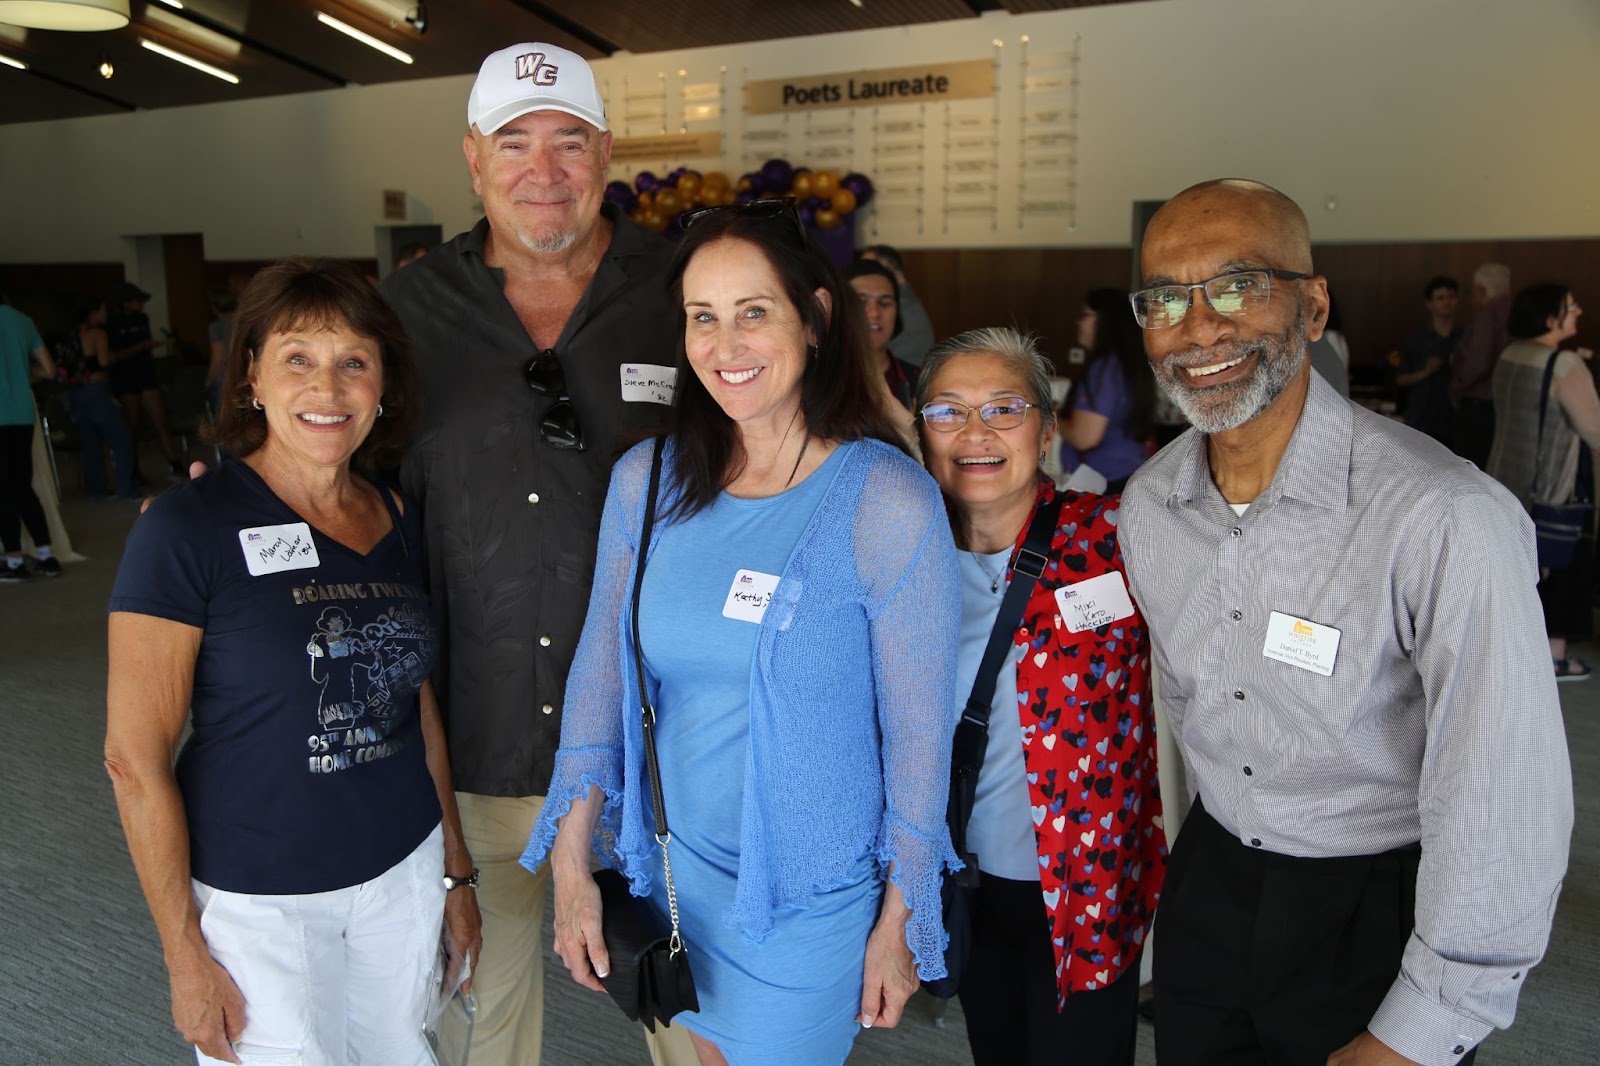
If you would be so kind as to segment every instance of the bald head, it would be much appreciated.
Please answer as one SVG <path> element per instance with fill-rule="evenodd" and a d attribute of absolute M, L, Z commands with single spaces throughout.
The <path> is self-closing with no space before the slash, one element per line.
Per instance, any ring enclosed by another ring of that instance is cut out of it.
<path fill-rule="evenodd" d="M 1147 285 L 1182 280 L 1171 276 L 1152 281 L 1152 252 L 1159 262 L 1177 252 L 1193 255 L 1209 249 L 1214 254 L 1220 244 L 1245 244 L 1272 261 L 1253 264 L 1306 273 L 1313 273 L 1308 222 L 1297 204 L 1281 192 L 1262 183 L 1245 179 L 1217 179 L 1192 186 L 1173 197 L 1154 215 L 1146 231 L 1141 257 Z"/>

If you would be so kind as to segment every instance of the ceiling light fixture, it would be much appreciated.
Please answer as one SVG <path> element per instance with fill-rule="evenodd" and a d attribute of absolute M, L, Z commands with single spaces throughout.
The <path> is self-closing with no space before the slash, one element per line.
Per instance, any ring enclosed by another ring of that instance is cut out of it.
<path fill-rule="evenodd" d="M 183 10 L 185 6 L 180 0 L 161 0 L 161 2 L 172 8 L 179 10 Z"/>
<path fill-rule="evenodd" d="M 152 5 L 147 7 L 143 18 L 146 23 L 186 43 L 193 44 L 206 53 L 219 57 L 237 58 L 243 50 L 240 42 L 192 22 L 185 16 L 174 14 Z"/>
<path fill-rule="evenodd" d="M 415 61 L 411 55 L 322 12 L 317 12 L 317 18 L 319 22 L 401 62 L 409 65 Z"/>
<path fill-rule="evenodd" d="M 234 85 L 239 84 L 240 79 L 235 75 L 149 40 L 141 38 L 140 43 L 142 47 L 157 54 Z"/>
<path fill-rule="evenodd" d="M 102 53 L 100 62 L 98 68 L 99 73 L 103 78 L 108 80 L 114 76 L 115 70 L 109 55 Z"/>
<path fill-rule="evenodd" d="M 24 71 L 28 70 L 28 64 L 4 55 L 0 55 L 0 64 Z"/>
<path fill-rule="evenodd" d="M 74 31 L 100 31 L 118 29 L 130 23 L 128 0 L 0 0 L 0 22 L 31 28 Z"/>

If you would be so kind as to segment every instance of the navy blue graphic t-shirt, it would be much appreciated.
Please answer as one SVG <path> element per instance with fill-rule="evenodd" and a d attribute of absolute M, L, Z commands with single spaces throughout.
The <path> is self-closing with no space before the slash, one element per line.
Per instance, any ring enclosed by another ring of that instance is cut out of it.
<path fill-rule="evenodd" d="M 248 464 L 232 462 L 163 494 L 136 522 L 127 540 L 109 610 L 156 616 L 203 629 L 190 706 L 193 731 L 177 760 L 176 774 L 187 812 L 193 877 L 214 888 L 243 893 L 302 894 L 347 887 L 375 877 L 401 861 L 429 835 L 442 817 L 419 725 L 419 688 L 433 668 L 437 641 L 427 593 L 417 507 L 408 501 L 394 529 L 365 556 L 321 535 L 278 498 Z"/>

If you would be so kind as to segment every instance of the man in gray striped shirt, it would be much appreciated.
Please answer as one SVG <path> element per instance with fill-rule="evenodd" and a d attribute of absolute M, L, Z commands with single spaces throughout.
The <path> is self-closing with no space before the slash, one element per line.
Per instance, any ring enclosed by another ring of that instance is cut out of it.
<path fill-rule="evenodd" d="M 1428 437 L 1350 404 L 1310 372 L 1305 345 L 1321 333 L 1327 314 L 1326 280 L 1313 274 L 1307 220 L 1293 201 L 1259 183 L 1230 180 L 1198 185 L 1174 197 L 1151 221 L 1142 248 L 1143 289 L 1132 298 L 1158 382 L 1195 425 L 1135 475 L 1122 499 L 1121 540 L 1133 592 L 1150 623 L 1165 705 L 1197 802 L 1175 845 L 1156 926 L 1157 1051 L 1162 1066 L 1227 1062 L 1454 1065 L 1469 1060 L 1490 1029 L 1511 1024 L 1520 986 L 1545 949 L 1573 823 L 1570 769 L 1536 588 L 1538 570 L 1531 523 L 1510 493 Z"/>

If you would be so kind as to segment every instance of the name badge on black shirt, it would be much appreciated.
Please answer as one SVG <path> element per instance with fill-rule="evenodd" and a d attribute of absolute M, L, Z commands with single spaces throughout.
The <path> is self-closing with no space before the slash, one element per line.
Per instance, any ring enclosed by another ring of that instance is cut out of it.
<path fill-rule="evenodd" d="M 249 574 L 256 577 L 293 570 L 317 568 L 320 562 L 309 526 L 304 521 L 279 525 L 262 526 L 239 530 L 239 538 Z"/>

